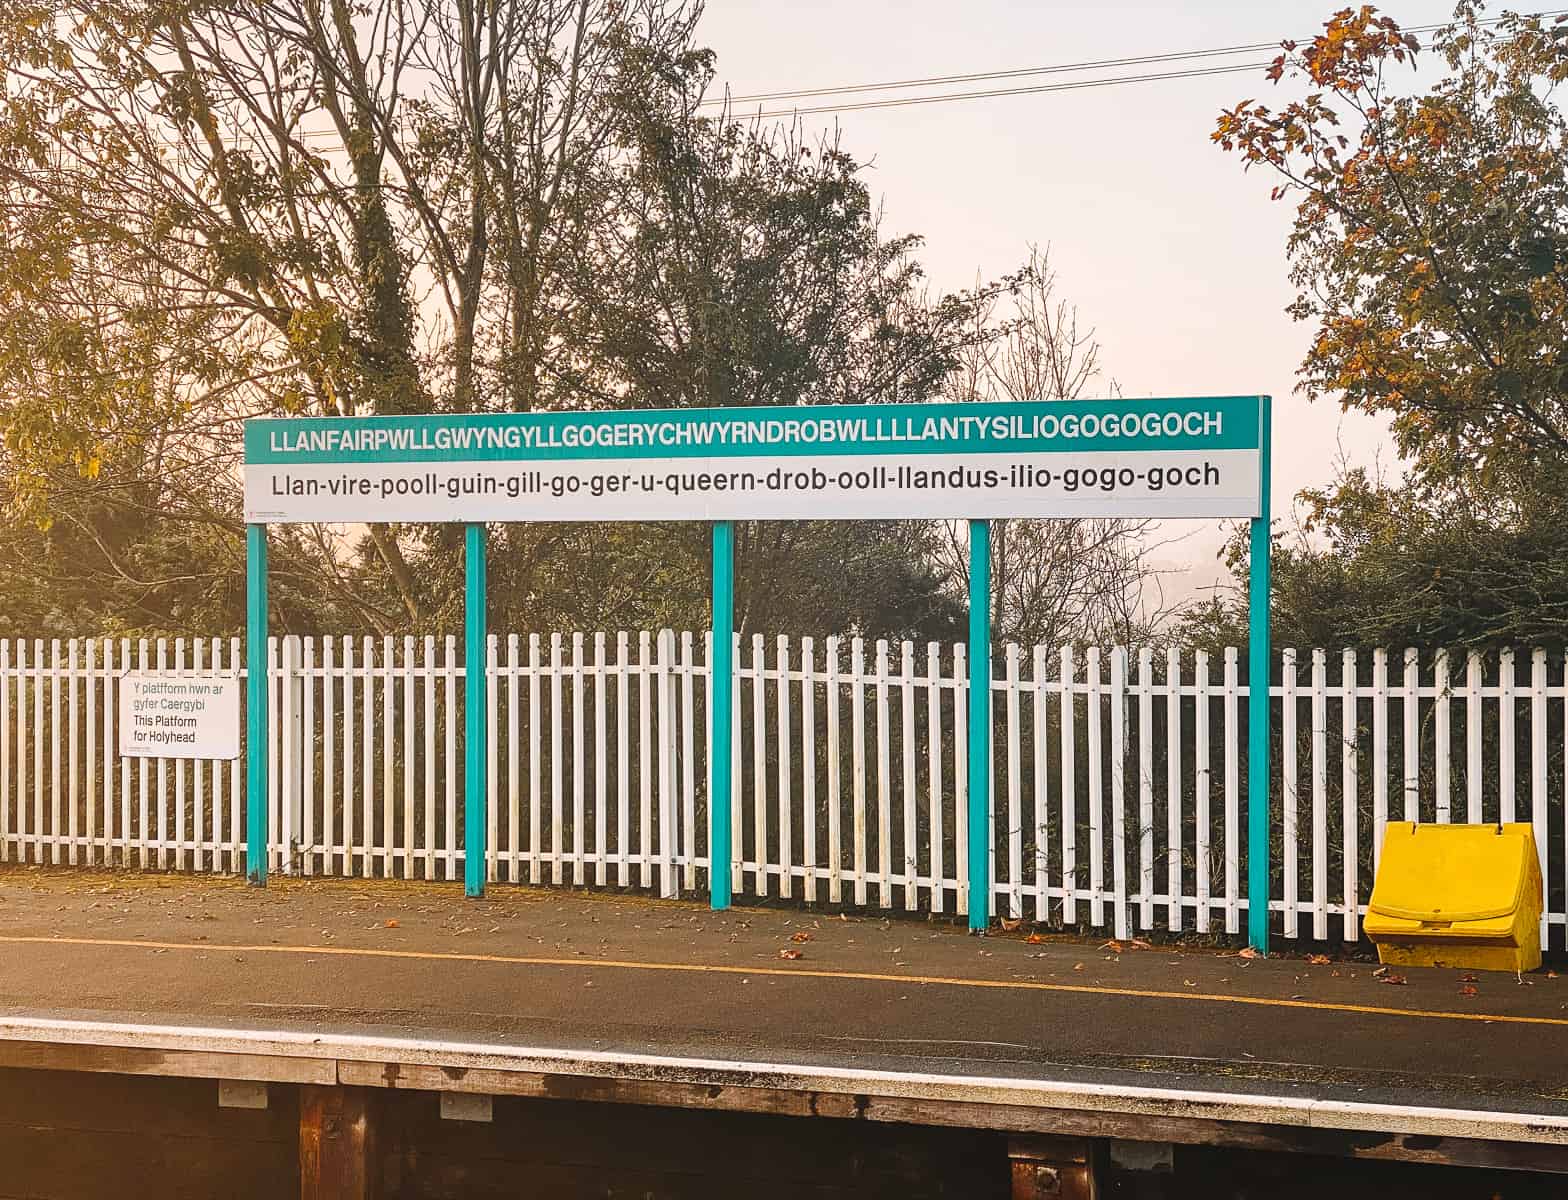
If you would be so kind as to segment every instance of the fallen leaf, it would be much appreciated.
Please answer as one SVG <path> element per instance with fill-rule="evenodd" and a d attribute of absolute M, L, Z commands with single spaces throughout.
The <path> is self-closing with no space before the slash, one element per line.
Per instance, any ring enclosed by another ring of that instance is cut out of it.
<path fill-rule="evenodd" d="M 1460 991 L 1460 995 L 1467 997 L 1473 997 L 1479 995 L 1478 990 L 1474 985 L 1466 984 L 1461 986 Z"/>
<path fill-rule="evenodd" d="M 400 922 L 394 918 L 389 918 L 384 923 L 384 927 L 390 929 L 395 929 L 400 927 Z"/>
<path fill-rule="evenodd" d="M 1106 950 L 1110 950 L 1114 953 L 1120 953 L 1124 950 L 1121 942 L 1113 939 L 1103 944 L 1099 949 Z"/>
<path fill-rule="evenodd" d="M 1244 959 L 1251 960 L 1260 957 L 1259 951 L 1254 947 L 1248 946 L 1238 952 L 1237 957 Z"/>
<path fill-rule="evenodd" d="M 1478 977 L 1472 973 L 1466 973 L 1460 977 L 1462 983 L 1474 983 L 1478 981 Z"/>
<path fill-rule="evenodd" d="M 791 941 L 797 943 L 803 943 L 812 940 L 812 935 L 809 931 L 801 930 L 791 935 Z"/>
<path fill-rule="evenodd" d="M 1080 971 L 1084 970 L 1085 963 L 1079 962 L 1074 965 L 1073 970 L 1076 971 Z"/>
<path fill-rule="evenodd" d="M 1183 981 L 1184 985 L 1190 988 L 1192 987 L 1196 987 L 1197 985 L 1196 981 L 1184 979 Z"/>
<path fill-rule="evenodd" d="M 1042 944 L 1044 941 L 1043 937 L 1037 933 L 1030 933 L 1025 941 L 1029 944 Z"/>
<path fill-rule="evenodd" d="M 1406 977 L 1393 973 L 1388 973 L 1381 977 L 1380 982 L 1391 985 L 1406 985 L 1407 981 Z"/>
<path fill-rule="evenodd" d="M 1021 928 L 1023 922 L 1021 918 L 1014 919 L 1002 918 L 999 923 L 1004 932 L 1014 932 Z"/>
<path fill-rule="evenodd" d="M 1151 950 L 1155 947 L 1150 942 L 1142 939 L 1134 938 L 1129 945 L 1135 950 Z"/>
<path fill-rule="evenodd" d="M 1309 964 L 1316 965 L 1329 965 L 1332 961 L 1327 955 L 1321 954 L 1313 954 L 1308 956 L 1306 960 Z"/>
<path fill-rule="evenodd" d="M 779 959 L 792 960 L 803 958 L 803 951 L 793 948 L 785 948 L 778 951 L 778 955 Z"/>

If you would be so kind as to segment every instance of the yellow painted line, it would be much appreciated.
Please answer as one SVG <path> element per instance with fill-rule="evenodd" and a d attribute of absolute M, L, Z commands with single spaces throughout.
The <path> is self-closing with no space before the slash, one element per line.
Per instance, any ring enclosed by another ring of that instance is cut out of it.
<path fill-rule="evenodd" d="M 46 936 L 0 935 L 0 944 L 29 944 L 153 950 L 274 954 L 576 968 L 590 968 L 767 977 L 833 979 L 880 983 L 919 984 L 955 987 L 1204 1002 L 1367 1015 L 1557 1027 L 1568 1027 L 1568 1018 L 1416 1009 L 1254 996 L 1057 983 L 1034 980 L 1009 980 L 828 970 L 817 968 L 748 967 L 731 965 L 469 953 L 306 945 L 195 943 Z"/>

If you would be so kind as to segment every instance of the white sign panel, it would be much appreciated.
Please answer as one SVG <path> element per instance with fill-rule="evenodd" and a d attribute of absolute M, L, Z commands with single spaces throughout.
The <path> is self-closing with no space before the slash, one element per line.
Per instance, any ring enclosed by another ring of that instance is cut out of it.
<path fill-rule="evenodd" d="M 128 672 L 120 678 L 119 705 L 119 748 L 122 755 L 132 757 L 210 759 L 236 759 L 240 752 L 241 679 L 231 674 L 162 674 L 151 672 Z"/>
<path fill-rule="evenodd" d="M 464 522 L 627 520 L 855 519 L 1119 516 L 1249 518 L 1259 514 L 1264 401 L 1256 396 L 1174 400 L 943 404 L 272 420 L 246 422 L 246 521 L 256 523 L 409 521 Z"/>

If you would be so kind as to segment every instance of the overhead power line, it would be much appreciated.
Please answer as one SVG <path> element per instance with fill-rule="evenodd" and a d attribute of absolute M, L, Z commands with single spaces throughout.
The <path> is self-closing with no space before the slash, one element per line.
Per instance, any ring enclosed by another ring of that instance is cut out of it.
<path fill-rule="evenodd" d="M 828 87 L 772 91 L 714 98 L 701 102 L 704 106 L 726 105 L 859 94 L 966 83 L 976 83 L 1133 66 L 1150 66 L 1278 50 L 1279 40 L 1197 50 L 1162 53 L 993 71 L 942 75 Z M 894 107 L 901 103 L 923 103 L 1026 94 L 1069 89 L 1064 87 L 1039 87 L 936 94 L 904 101 L 893 99 L 761 112 L 755 115 L 769 117 L 837 111 L 855 111 L 870 107 Z M 1168 78 L 1175 79 L 1256 69 L 1252 63 L 1213 68 L 1109 78 L 1072 86 L 1108 86 L 1117 82 L 1139 82 Z M 1426 33 L 1447 27 L 1448 22 L 1406 27 L 1405 33 Z M 1551 10 L 1524 15 L 1541 19 L 1568 14 L 1568 10 Z M 1493 18 L 1478 23 L 1493 26 L 1504 18 Z"/>
<path fill-rule="evenodd" d="M 1262 70 L 1270 65 L 1266 60 L 1248 63 L 1135 75 L 1115 76 L 1014 88 L 996 89 L 877 100 L 846 104 L 764 111 L 752 115 L 763 118 L 860 111 L 967 100 L 1078 90 L 1134 83 L 1225 75 Z"/>

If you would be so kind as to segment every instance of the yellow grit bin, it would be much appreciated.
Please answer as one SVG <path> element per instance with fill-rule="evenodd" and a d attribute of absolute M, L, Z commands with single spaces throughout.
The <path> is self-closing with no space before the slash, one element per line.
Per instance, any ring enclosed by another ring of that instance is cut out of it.
<path fill-rule="evenodd" d="M 1363 929 L 1377 946 L 1381 963 L 1414 966 L 1441 966 L 1514 971 L 1532 970 L 1541 964 L 1540 921 L 1543 888 L 1533 830 L 1530 824 L 1449 825 L 1390 822 L 1387 826 L 1379 865 Z"/>

